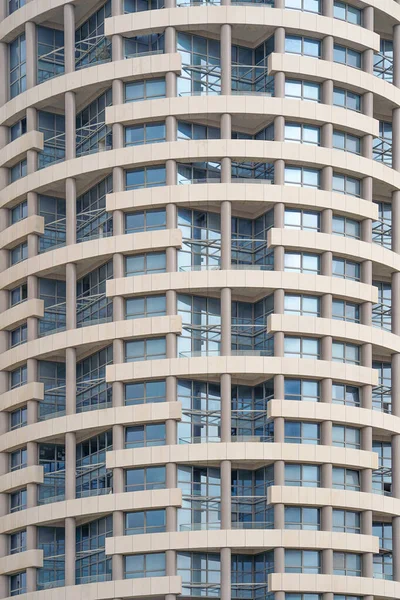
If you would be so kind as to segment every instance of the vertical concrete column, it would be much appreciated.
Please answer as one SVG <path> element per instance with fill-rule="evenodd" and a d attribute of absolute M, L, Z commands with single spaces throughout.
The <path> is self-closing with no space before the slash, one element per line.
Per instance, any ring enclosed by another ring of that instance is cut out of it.
<path fill-rule="evenodd" d="M 393 65 L 393 83 L 396 87 L 400 87 L 400 61 L 398 58 L 400 54 L 400 25 L 398 24 L 393 26 L 393 54 L 394 58 Z"/>
<path fill-rule="evenodd" d="M 372 6 L 367 6 L 363 9 L 362 14 L 362 23 L 364 28 L 368 30 L 373 31 L 374 29 L 374 7 Z"/>
<path fill-rule="evenodd" d="M 284 142 L 285 138 L 285 118 L 282 116 L 276 116 L 274 119 L 274 141 Z"/>
<path fill-rule="evenodd" d="M 374 53 L 372 49 L 366 49 L 362 54 L 362 67 L 364 71 L 370 74 L 373 74 L 374 60 Z"/>
<path fill-rule="evenodd" d="M 67 263 L 66 268 L 66 329 L 76 329 L 76 289 L 77 283 L 76 264 L 72 263 Z M 66 350 L 66 414 L 74 414 L 76 411 L 76 349 L 69 346 Z"/>
<path fill-rule="evenodd" d="M 373 117 L 373 93 L 371 92 L 365 92 L 362 97 L 362 113 L 368 116 Z"/>
<path fill-rule="evenodd" d="M 37 49 L 36 28 L 36 24 L 30 21 L 25 24 L 26 53 L 26 82 L 27 90 L 35 86 L 37 82 Z"/>
<path fill-rule="evenodd" d="M 65 92 L 65 144 L 66 160 L 70 160 L 76 157 L 76 97 L 74 92 Z"/>
<path fill-rule="evenodd" d="M 322 15 L 328 17 L 333 18 L 333 14 L 334 2 L 333 0 L 322 0 Z"/>
<path fill-rule="evenodd" d="M 65 586 L 75 585 L 75 572 L 76 550 L 76 523 L 74 517 L 67 517 L 65 520 Z"/>
<path fill-rule="evenodd" d="M 327 35 L 329 36 L 325 36 L 322 40 L 322 59 L 326 61 L 332 62 L 333 60 L 334 43 L 334 39 L 333 36 Z"/>
<path fill-rule="evenodd" d="M 65 470 L 65 496 L 66 500 L 70 500 L 75 499 L 76 495 L 76 432 L 68 432 L 65 436 L 65 461 L 66 465 Z"/>
<path fill-rule="evenodd" d="M 176 53 L 176 31 L 174 27 L 167 27 L 165 31 L 165 53 Z M 166 73 L 166 97 L 177 97 L 177 74 L 171 71 Z"/>
<path fill-rule="evenodd" d="M 34 567 L 28 567 L 26 570 L 26 585 L 28 594 L 31 592 L 35 592 L 37 588 L 37 569 Z M 26 546 L 27 550 L 35 550 L 37 547 L 37 530 L 36 526 L 32 525 L 28 525 L 26 528 Z"/>
<path fill-rule="evenodd" d="M 334 87 L 333 82 L 332 80 L 324 80 L 321 87 L 322 87 L 321 92 L 321 101 L 323 104 L 332 105 L 333 101 L 333 91 Z"/>
<path fill-rule="evenodd" d="M 28 424 L 32 424 L 38 422 L 38 402 L 35 400 L 29 400 L 27 403 L 27 418 Z M 37 360 L 30 358 L 27 361 L 27 379 L 28 383 L 36 382 L 38 378 L 37 369 Z M 38 464 L 34 461 L 36 461 L 37 456 L 35 459 L 32 457 L 36 456 L 33 451 L 28 457 L 28 460 L 31 461 L 31 464 Z"/>
<path fill-rule="evenodd" d="M 65 4 L 64 7 L 64 41 L 65 73 L 69 73 L 75 71 L 75 6 L 72 4 Z"/>

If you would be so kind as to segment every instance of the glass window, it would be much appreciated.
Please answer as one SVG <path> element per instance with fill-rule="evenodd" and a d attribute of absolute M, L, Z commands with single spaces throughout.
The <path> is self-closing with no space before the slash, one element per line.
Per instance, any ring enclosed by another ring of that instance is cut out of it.
<path fill-rule="evenodd" d="M 21 284 L 21 285 L 9 291 L 10 303 L 10 307 L 11 307 L 20 303 L 26 300 L 27 298 L 27 284 Z"/>
<path fill-rule="evenodd" d="M 27 323 L 23 323 L 18 327 L 10 331 L 10 348 L 14 347 L 21 344 L 26 343 L 27 339 Z"/>
<path fill-rule="evenodd" d="M 157 78 L 147 80 L 130 82 L 125 84 L 125 102 L 135 102 L 144 100 L 148 100 L 160 98 L 164 98 L 166 95 L 165 79 Z"/>
<path fill-rule="evenodd" d="M 285 79 L 285 98 L 295 98 L 303 100 L 316 102 L 320 102 L 320 84 L 316 83 L 298 80 Z"/>
<path fill-rule="evenodd" d="M 333 133 L 333 148 L 357 154 L 360 154 L 361 150 L 361 138 L 357 136 L 345 132 L 334 130 Z"/>
<path fill-rule="evenodd" d="M 26 571 L 22 571 L 9 576 L 9 584 L 10 596 L 15 596 L 27 593 L 26 575 Z"/>
<path fill-rule="evenodd" d="M 111 0 L 107 0 L 105 4 L 94 13 L 75 30 L 75 69 L 77 70 L 92 65 L 107 62 L 111 60 L 111 39 L 104 36 L 104 23 L 106 18 L 111 16 Z"/>
<path fill-rule="evenodd" d="M 360 429 L 356 428 L 333 424 L 332 429 L 332 445 L 334 446 L 352 448 L 356 449 L 360 449 L 361 444 L 361 440 Z"/>
<path fill-rule="evenodd" d="M 38 155 L 38 169 L 47 167 L 52 164 L 65 160 L 65 116 L 43 111 L 38 111 L 38 130 L 43 134 L 44 140 L 44 148 Z M 46 196 L 40 196 L 40 198 L 45 198 L 49 204 L 50 199 Z M 65 205 L 65 201 L 58 199 L 58 202 Z M 55 204 L 57 199 L 52 199 Z M 65 215 L 65 207 L 64 209 L 64 217 Z"/>
<path fill-rule="evenodd" d="M 284 305 L 284 310 L 285 314 L 290 314 L 312 316 L 316 317 L 320 316 L 320 298 L 316 296 L 301 295 L 289 294 L 285 294 Z"/>
<path fill-rule="evenodd" d="M 158 230 L 166 228 L 166 209 L 154 209 L 152 210 L 139 211 L 131 213 L 127 213 L 125 216 L 125 233 L 133 233 Z"/>
<path fill-rule="evenodd" d="M 285 166 L 284 181 L 285 185 L 300 186 L 304 187 L 319 188 L 320 186 L 320 171 L 317 169 L 289 166 Z"/>
<path fill-rule="evenodd" d="M 129 512 L 125 514 L 125 535 L 135 535 L 147 533 L 154 533 L 165 532 L 166 528 L 166 509 L 161 509 L 159 510 L 153 510 Z"/>
<path fill-rule="evenodd" d="M 285 486 L 306 487 L 320 487 L 320 467 L 317 465 L 289 464 L 285 464 Z"/>
<path fill-rule="evenodd" d="M 320 386 L 319 381 L 313 380 L 299 379 L 285 378 L 284 381 L 284 396 L 286 400 L 301 401 L 307 401 L 316 402 L 320 401 Z"/>
<path fill-rule="evenodd" d="M 132 146 L 164 142 L 165 140 L 165 122 L 152 122 L 134 126 L 125 127 L 125 146 Z"/>
<path fill-rule="evenodd" d="M 360 322 L 360 309 L 359 305 L 348 301 L 340 300 L 333 299 L 332 304 L 332 319 L 343 320 L 358 323 Z"/>
<path fill-rule="evenodd" d="M 284 357 L 294 357 L 310 359 L 320 359 L 320 340 L 312 338 L 288 336 L 285 335 L 284 344 Z"/>
<path fill-rule="evenodd" d="M 317 574 L 321 572 L 321 557 L 319 551 L 303 550 L 289 550 L 285 549 L 285 573 L 298 573 Z"/>
<path fill-rule="evenodd" d="M 361 16 L 362 10 L 339 0 L 334 0 L 334 10 L 333 17 L 357 25 L 361 25 Z"/>
<path fill-rule="evenodd" d="M 285 433 L 285 443 L 310 444 L 316 445 L 320 443 L 320 425 L 316 423 L 301 421 L 291 421 L 285 420 L 285 425 L 284 429 Z"/>
<path fill-rule="evenodd" d="M 166 432 L 164 423 L 157 423 L 153 424 L 134 426 L 125 428 L 125 448 L 136 448 L 158 446 L 165 445 L 165 438 Z"/>
<path fill-rule="evenodd" d="M 153 33 L 127 38 L 123 38 L 124 46 L 124 57 L 129 58 L 154 54 L 161 54 L 164 50 L 164 33 Z"/>
<path fill-rule="evenodd" d="M 10 513 L 18 512 L 27 508 L 27 491 L 25 487 L 9 495 L 10 499 Z"/>
<path fill-rule="evenodd" d="M 20 408 L 19 408 L 11 412 L 10 413 L 10 430 L 13 430 L 27 425 L 27 407 L 25 406 Z"/>
<path fill-rule="evenodd" d="M 166 485 L 166 470 L 165 466 L 154 466 L 156 467 L 137 468 L 127 469 L 125 472 L 125 491 L 133 492 L 138 491 L 160 489 L 164 489 Z"/>
<path fill-rule="evenodd" d="M 307 530 L 320 530 L 320 508 L 314 508 L 291 506 L 285 506 L 285 529 L 300 530 L 300 529 Z"/>
<path fill-rule="evenodd" d="M 292 35 L 286 35 L 285 40 L 285 52 L 288 53 L 298 54 L 306 56 L 310 56 L 320 58 L 321 54 L 321 41 L 313 38 L 304 37 Z"/>
<path fill-rule="evenodd" d="M 339 63 L 344 64 L 351 67 L 357 68 L 361 68 L 361 52 L 336 44 L 334 46 L 333 61 Z"/>
<path fill-rule="evenodd" d="M 76 156 L 83 156 L 92 153 L 111 149 L 112 145 L 112 132 L 110 126 L 106 125 L 105 121 L 106 107 L 112 106 L 112 90 L 109 88 L 79 112 L 76 116 Z"/>
<path fill-rule="evenodd" d="M 149 296 L 128 298 L 125 305 L 126 309 L 125 318 L 127 319 L 148 318 L 166 315 L 166 295 L 157 295 L 155 296 Z"/>
<path fill-rule="evenodd" d="M 25 529 L 9 534 L 9 554 L 15 554 L 26 551 L 27 548 L 26 543 L 26 530 Z"/>
<path fill-rule="evenodd" d="M 332 514 L 333 519 L 332 522 L 332 530 L 340 532 L 360 534 L 361 530 L 361 516 L 360 512 L 336 509 L 333 509 Z"/>
<path fill-rule="evenodd" d="M 361 269 L 360 263 L 345 259 L 334 257 L 332 261 L 332 273 L 333 277 L 355 280 L 353 281 L 360 281 Z"/>
<path fill-rule="evenodd" d="M 361 577 L 361 555 L 353 553 L 339 552 L 333 552 L 333 574 L 336 575 L 354 576 Z"/>
<path fill-rule="evenodd" d="M 360 392 L 359 387 L 342 384 L 337 382 L 333 382 L 332 387 L 332 403 L 337 404 L 343 404 L 351 406 L 360 406 Z"/>
<path fill-rule="evenodd" d="M 164 402 L 166 401 L 166 384 L 165 380 L 155 380 L 157 381 L 152 381 L 133 383 L 129 383 L 125 385 L 125 405 L 134 405 Z"/>
<path fill-rule="evenodd" d="M 182 73 L 178 80 L 178 96 L 206 94 L 217 95 L 221 93 L 221 75 L 220 52 L 220 41 L 184 32 L 178 32 L 177 39 L 177 49 L 182 59 Z"/>
<path fill-rule="evenodd" d="M 27 126 L 26 119 L 25 117 L 13 125 L 9 127 L 10 137 L 10 142 L 14 141 L 15 140 L 23 135 L 27 132 Z"/>
<path fill-rule="evenodd" d="M 332 341 L 332 360 L 338 362 L 353 364 L 360 364 L 360 347 L 354 344 L 335 341 Z"/>
<path fill-rule="evenodd" d="M 27 365 L 25 364 L 10 372 L 10 389 L 15 389 L 13 388 L 19 387 L 27 383 Z"/>
<path fill-rule="evenodd" d="M 360 222 L 350 218 L 334 215 L 332 221 L 332 234 L 339 235 L 347 237 L 351 237 L 355 239 L 360 239 L 361 230 L 361 226 Z"/>
<path fill-rule="evenodd" d="M 111 579 L 111 557 L 105 555 L 106 538 L 113 536 L 112 519 L 112 515 L 88 522 L 76 527 L 76 541 L 75 548 L 76 552 L 75 575 L 76 584 L 82 584 L 99 581 L 106 581 Z"/>
<path fill-rule="evenodd" d="M 284 227 L 290 229 L 304 230 L 311 231 L 320 231 L 320 213 L 315 211 L 311 211 L 299 209 L 293 209 L 285 208 L 284 219 Z"/>
<path fill-rule="evenodd" d="M 312 254 L 304 252 L 300 253 L 294 252 L 285 252 L 284 259 L 284 270 L 290 272 L 304 273 L 313 274 L 320 274 L 320 256 L 316 254 Z"/>
<path fill-rule="evenodd" d="M 28 246 L 27 242 L 23 242 L 25 243 L 20 244 L 14 248 L 9 251 L 10 257 L 10 264 L 11 266 L 16 264 L 28 258 Z"/>
<path fill-rule="evenodd" d="M 11 471 L 19 470 L 27 466 L 27 451 L 26 446 L 10 453 L 9 458 L 10 456 L 10 464 L 9 466 Z"/>
<path fill-rule="evenodd" d="M 166 272 L 166 256 L 165 252 L 153 252 L 155 253 L 139 254 L 125 257 L 125 276 L 132 276 L 148 274 L 161 273 Z"/>
<path fill-rule="evenodd" d="M 26 218 L 27 218 L 28 214 L 27 201 L 25 200 L 10 210 L 11 216 L 11 224 L 13 224 L 17 222 Z"/>
<path fill-rule="evenodd" d="M 333 467 L 333 471 L 332 475 L 333 479 L 333 488 L 338 489 L 356 491 L 360 491 L 360 471 L 357 470 L 338 467 Z"/>
<path fill-rule="evenodd" d="M 313 145 L 320 145 L 320 127 L 308 125 L 297 123 L 285 122 L 285 141 L 288 141 Z"/>
<path fill-rule="evenodd" d="M 22 34 L 9 44 L 9 69 L 10 97 L 13 98 L 26 90 L 26 49 L 25 34 Z"/>
<path fill-rule="evenodd" d="M 52 78 L 64 73 L 64 32 L 61 30 L 47 28 L 42 26 L 37 26 L 37 84 Z"/>
<path fill-rule="evenodd" d="M 361 193 L 361 181 L 358 179 L 333 172 L 332 189 L 335 193 L 336 192 L 350 195 L 360 197 Z"/>
<path fill-rule="evenodd" d="M 159 165 L 160 166 L 143 167 L 130 170 L 125 172 L 126 178 L 126 190 L 140 189 L 150 187 L 164 186 L 166 183 L 166 171 L 165 166 Z"/>
<path fill-rule="evenodd" d="M 285 0 L 285 8 L 289 9 L 298 10 L 320 14 L 321 12 L 321 5 L 320 0 Z"/>
<path fill-rule="evenodd" d="M 153 577 L 165 576 L 166 571 L 165 568 L 165 553 L 152 553 L 148 554 L 139 554 L 127 556 L 125 558 L 125 579 Z"/>
<path fill-rule="evenodd" d="M 26 0 L 8 0 L 8 12 L 9 16 L 11 14 L 26 4 Z"/>
<path fill-rule="evenodd" d="M 188 122 L 178 121 L 177 128 L 177 140 L 197 140 L 216 139 L 220 139 L 220 129 L 215 127 L 193 123 Z"/>
<path fill-rule="evenodd" d="M 18 180 L 27 175 L 27 161 L 28 160 L 24 159 L 13 166 L 9 168 L 9 172 L 10 178 L 9 176 L 10 183 L 12 183 Z"/>
<path fill-rule="evenodd" d="M 149 338 L 151 339 L 129 341 L 125 343 L 125 362 L 133 362 L 147 360 L 153 360 L 166 358 L 166 338 Z"/>
<path fill-rule="evenodd" d="M 355 93 L 345 89 L 335 87 L 333 93 L 333 105 L 338 106 L 352 110 L 360 112 L 361 108 L 361 95 Z"/>

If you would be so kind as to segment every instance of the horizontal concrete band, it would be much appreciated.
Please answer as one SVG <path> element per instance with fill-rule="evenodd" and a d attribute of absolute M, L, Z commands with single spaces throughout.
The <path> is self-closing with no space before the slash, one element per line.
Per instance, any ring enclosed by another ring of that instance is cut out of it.
<path fill-rule="evenodd" d="M 44 232 L 44 217 L 37 215 L 32 215 L 24 219 L 13 224 L 1 232 L 2 233 L 0 241 L 0 249 L 5 249 L 13 247 L 27 238 L 28 235 L 33 234 L 42 235 Z"/>
<path fill-rule="evenodd" d="M 355 427 L 372 427 L 377 434 L 388 433 L 394 435 L 400 434 L 400 418 L 394 415 L 359 407 L 349 406 L 324 402 L 293 401 L 282 399 L 273 399 L 268 402 L 267 409 L 267 416 L 274 419 L 280 417 L 291 420 L 300 420 L 321 422 L 324 421 L 330 421 Z"/>
<path fill-rule="evenodd" d="M 0 314 L 0 331 L 12 329 L 21 323 L 25 321 L 30 317 L 40 318 L 44 316 L 44 301 L 37 298 L 34 298 L 20 303 L 1 313 Z"/>
<path fill-rule="evenodd" d="M 283 289 L 288 292 L 304 292 L 318 295 L 331 294 L 337 298 L 376 303 L 378 299 L 377 287 L 371 285 L 349 280 L 327 276 L 279 271 L 243 270 L 229 269 L 231 270 L 212 270 L 173 272 L 112 279 L 106 282 L 106 295 L 110 297 L 119 296 L 138 296 L 150 293 L 161 293 L 171 289 L 183 292 L 197 292 L 205 289 L 217 292 L 224 288 L 228 287 L 238 294 L 252 298 L 258 297 L 263 292 L 265 296 L 277 289 Z"/>
<path fill-rule="evenodd" d="M 218 213 L 222 201 L 228 200 L 235 204 L 235 208 L 250 214 L 258 216 L 261 210 L 266 210 L 281 202 L 288 205 L 303 206 L 319 210 L 332 209 L 337 213 L 358 218 L 365 218 L 378 220 L 378 204 L 353 196 L 317 189 L 259 183 L 210 183 L 191 185 L 184 185 L 164 186 L 162 195 L 157 187 L 111 193 L 106 195 L 106 210 L 110 212 L 117 210 L 126 211 L 143 208 L 156 208 L 166 206 L 171 203 L 196 208 L 204 207 Z"/>
<path fill-rule="evenodd" d="M 167 594 L 179 594 L 182 592 L 181 577 L 177 576 L 151 577 L 145 578 L 117 580 L 62 587 L 31 592 L 19 595 L 19 600 L 105 600 L 141 598 L 153 597 L 158 598 Z M 5 598 L 5 600 L 10 600 L 16 596 Z"/>
<path fill-rule="evenodd" d="M 146 404 L 134 406 L 123 406 L 103 409 L 68 415 L 32 424 L 19 429 L 6 433 L 0 437 L 0 452 L 9 451 L 28 442 L 53 439 L 74 431 L 77 435 L 77 443 L 82 438 L 87 437 L 88 433 L 95 434 L 95 430 L 103 430 L 114 425 L 124 425 L 161 422 L 168 420 L 180 420 L 182 415 L 182 407 L 181 402 L 161 402 L 163 403 Z M 2 479 L 17 473 L 24 473 L 26 468 L 0 477 L 0 493 Z"/>
<path fill-rule="evenodd" d="M 0 575 L 11 574 L 32 567 L 38 568 L 43 567 L 43 550 L 33 549 L 17 553 L 18 554 L 8 555 L 0 558 Z"/>
<path fill-rule="evenodd" d="M 379 516 L 400 516 L 400 499 L 379 494 L 328 488 L 314 488 L 282 486 L 272 486 L 268 488 L 267 497 L 268 504 L 278 504 L 308 506 L 316 507 L 331 506 L 335 508 L 360 511 L 372 511 L 379 519 Z"/>
<path fill-rule="evenodd" d="M 27 403 L 28 401 L 33 400 L 39 401 L 44 399 L 44 384 L 37 382 L 31 382 L 6 392 L 0 395 L 0 411 L 9 411 L 19 407 Z"/>
<path fill-rule="evenodd" d="M 9 167 L 16 163 L 20 160 L 25 157 L 26 153 L 30 150 L 42 151 L 44 147 L 44 137 L 43 133 L 34 130 L 26 133 L 21 136 L 0 149 L 0 168 L 5 167 Z"/>
<path fill-rule="evenodd" d="M 126 555 L 147 552 L 157 552 L 169 550 L 184 551 L 200 550 L 209 551 L 217 551 L 222 548 L 231 547 L 233 551 L 242 550 L 252 553 L 274 549 L 276 547 L 322 550 L 328 548 L 339 551 L 345 551 L 359 553 L 369 552 L 374 553 L 379 553 L 379 539 L 375 536 L 333 532 L 327 531 L 299 531 L 272 529 L 231 530 L 197 531 L 128 535 L 106 538 L 106 555 L 121 554 Z"/>
<path fill-rule="evenodd" d="M 240 161 L 272 162 L 281 158 L 292 165 L 308 166 L 312 168 L 320 168 L 330 166 L 354 177 L 371 177 L 391 190 L 400 189 L 400 173 L 380 162 L 345 151 L 310 145 L 271 141 L 218 139 L 216 140 L 194 140 L 156 143 L 111 150 L 68 160 L 35 172 L 12 183 L 0 191 L 0 207 L 5 207 L 19 199 L 24 198 L 28 192 L 35 191 L 45 192 L 49 187 L 70 177 L 78 178 L 91 173 L 100 174 L 110 172 L 113 167 L 134 168 L 159 164 L 163 164 L 168 160 L 188 162 L 220 160 L 225 157 Z"/>
<path fill-rule="evenodd" d="M 368 92 L 372 92 L 378 101 L 383 101 L 393 103 L 396 107 L 400 107 L 400 89 L 387 81 L 359 69 L 334 62 L 291 54 L 271 53 L 268 59 L 268 71 L 271 75 L 277 72 L 284 72 L 289 78 L 294 74 L 298 79 L 300 75 L 307 79 L 322 82 L 326 80 L 333 80 L 335 84 L 343 84 L 347 88 L 352 89 L 361 94 Z"/>
<path fill-rule="evenodd" d="M 146 508 L 161 508 L 171 506 L 180 507 L 182 503 L 182 491 L 177 488 L 169 488 L 169 489 L 119 493 L 100 496 L 94 496 L 57 502 L 31 508 L 0 517 L 0 533 L 8 533 L 31 525 L 48 524 L 55 523 L 68 517 L 74 517 L 81 518 L 110 513 L 117 511 L 140 510 Z"/>
<path fill-rule="evenodd" d="M 6 370 L 15 365 L 24 362 L 32 358 L 36 358 L 63 353 L 68 348 L 76 348 L 81 353 L 96 344 L 110 342 L 116 339 L 143 339 L 158 336 L 164 336 L 170 333 L 180 334 L 182 330 L 181 317 L 177 315 L 109 322 L 75 329 L 71 329 L 26 342 L 9 350 L 0 355 L 0 369 Z"/>
<path fill-rule="evenodd" d="M 34 107 L 40 109 L 42 105 L 46 105 L 68 91 L 76 92 L 82 89 L 88 91 L 92 90 L 94 96 L 97 92 L 100 83 L 109 83 L 110 88 L 114 79 L 129 80 L 140 79 L 147 76 L 156 77 L 164 75 L 168 72 L 181 73 L 181 56 L 177 53 L 167 53 L 126 59 L 97 65 L 55 77 L 23 92 L 0 107 L 0 125 L 10 125 L 24 116 L 27 108 Z M 43 5 L 50 0 L 37 0 Z M 22 10 L 32 5 L 30 1 Z M 12 16 L 17 15 L 21 11 L 16 11 Z"/>
<path fill-rule="evenodd" d="M 391 599 L 398 598 L 400 594 L 400 582 L 393 581 L 375 578 L 370 578 L 334 575 L 321 575 L 278 573 L 268 574 L 268 590 L 271 592 L 283 591 L 290 592 L 309 592 L 318 593 L 331 592 L 337 594 L 368 596 Z"/>
<path fill-rule="evenodd" d="M 367 451 L 329 446 L 280 443 L 246 442 L 213 443 L 157 446 L 144 448 L 126 449 L 109 451 L 106 455 L 106 468 L 128 467 L 171 463 L 186 464 L 217 464 L 224 460 L 229 460 L 243 468 L 244 462 L 255 465 L 267 464 L 278 460 L 311 464 L 335 464 L 336 466 L 351 467 L 362 469 L 378 469 L 378 458 L 376 453 Z"/>
<path fill-rule="evenodd" d="M 96 257 L 104 260 L 111 259 L 114 254 L 121 253 L 128 255 L 148 251 L 161 251 L 169 247 L 182 247 L 182 232 L 178 229 L 167 229 L 169 230 L 118 235 L 86 241 L 79 244 L 71 244 L 27 259 L 11 267 L 0 273 L 0 289 L 9 288 L 9 289 L 22 282 L 30 275 L 45 276 L 59 267 L 64 267 L 68 263 L 77 263 L 77 276 L 87 268 L 84 261 L 93 261 Z"/>
<path fill-rule="evenodd" d="M 302 231 L 272 228 L 268 232 L 267 239 L 270 247 L 281 246 L 290 249 L 312 250 L 319 254 L 326 251 L 330 251 L 336 256 L 351 258 L 361 261 L 366 260 L 370 260 L 375 264 L 378 269 L 384 267 L 391 271 L 399 272 L 400 268 L 400 255 L 378 244 L 371 243 L 346 237 L 317 232 Z"/>
<path fill-rule="evenodd" d="M 358 345 L 369 343 L 373 345 L 378 353 L 385 354 L 389 359 L 391 353 L 396 353 L 400 352 L 400 337 L 382 329 L 350 322 L 332 319 L 327 319 L 319 317 L 313 317 L 292 315 L 270 314 L 267 320 L 267 331 L 273 333 L 278 331 L 282 331 L 286 334 L 293 335 L 299 334 L 303 336 L 306 335 L 320 338 L 324 336 L 330 336 L 337 340 L 354 343 Z"/>
<path fill-rule="evenodd" d="M 22 32 L 26 22 L 31 21 L 38 23 L 45 21 L 46 14 L 61 8 L 66 4 L 70 3 L 70 0 L 33 0 L 10 15 L 6 17 L 0 25 L 0 41 L 11 41 L 17 34 Z M 367 6 L 373 6 L 377 12 L 381 14 L 383 18 L 389 16 L 391 21 L 395 23 L 400 23 L 400 10 L 398 4 L 393 0 L 364 0 L 361 4 L 362 7 Z M 269 15 L 271 11 L 270 7 L 266 7 L 260 4 L 256 7 L 256 11 L 265 12 Z M 152 13 L 160 13 L 162 10 L 153 10 Z M 156 27 L 157 23 L 155 21 L 152 26 Z M 141 13 L 135 13 L 136 18 Z M 191 6 L 190 11 L 196 10 Z M 347 26 L 346 22 L 341 25 Z M 182 8 L 178 10 L 186 10 Z M 317 29 L 311 31 L 319 31 Z"/>
<path fill-rule="evenodd" d="M 10 492 L 31 483 L 43 483 L 44 479 L 44 475 L 43 466 L 37 465 L 33 465 L 14 471 L 12 471 L 0 476 L 0 493 Z"/>
<path fill-rule="evenodd" d="M 273 28 L 283 27 L 291 32 L 311 33 L 319 37 L 332 36 L 338 41 L 346 42 L 353 48 L 361 50 L 372 49 L 379 52 L 380 48 L 380 36 L 376 33 L 365 28 L 325 16 L 299 11 L 294 11 L 278 8 L 263 10 L 250 4 L 246 6 L 211 6 L 164 8 L 160 10 L 151 10 L 110 17 L 105 20 L 105 35 L 109 37 L 116 35 L 121 35 L 129 37 L 162 31 L 169 26 L 190 31 L 192 27 L 208 29 L 226 24 L 252 27 L 253 38 L 262 40 Z"/>
<path fill-rule="evenodd" d="M 378 373 L 375 369 L 355 365 L 319 360 L 283 357 L 235 356 L 213 356 L 211 357 L 202 357 L 167 359 L 115 364 L 106 367 L 106 382 L 120 381 L 124 382 L 145 380 L 151 378 L 163 378 L 168 376 L 187 377 L 215 380 L 222 374 L 227 373 L 232 374 L 234 380 L 249 378 L 254 386 L 256 381 L 263 381 L 279 373 L 288 376 L 297 376 L 318 379 L 328 378 L 358 385 L 378 385 Z"/>

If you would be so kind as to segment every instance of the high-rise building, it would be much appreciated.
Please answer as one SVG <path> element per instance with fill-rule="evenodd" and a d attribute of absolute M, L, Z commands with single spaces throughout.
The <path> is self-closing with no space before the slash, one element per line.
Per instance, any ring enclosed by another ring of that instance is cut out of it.
<path fill-rule="evenodd" d="M 0 599 L 18 596 L 23 600 L 395 600 L 400 600 L 400 4 L 390 0 L 119 0 L 0 0 Z"/>

